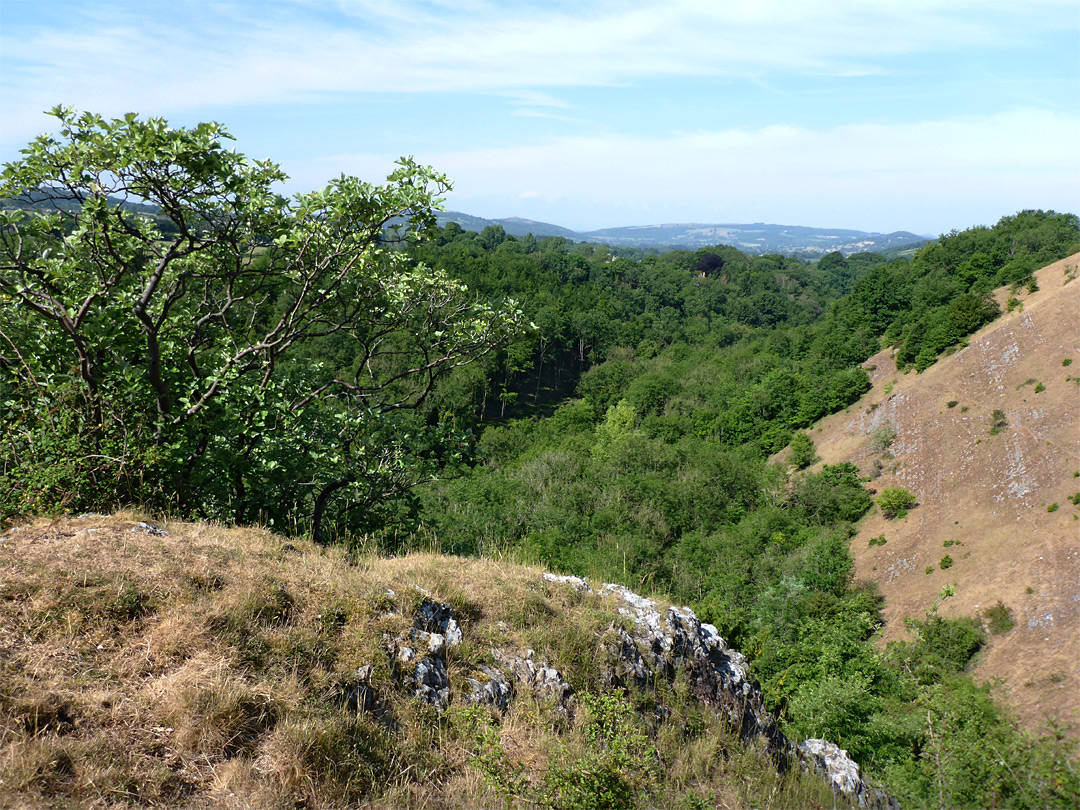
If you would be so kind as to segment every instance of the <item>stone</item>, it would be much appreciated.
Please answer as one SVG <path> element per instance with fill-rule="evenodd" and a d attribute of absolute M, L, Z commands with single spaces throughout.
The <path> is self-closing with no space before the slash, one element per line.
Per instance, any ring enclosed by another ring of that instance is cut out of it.
<path fill-rule="evenodd" d="M 485 706 L 502 711 L 506 711 L 513 697 L 514 691 L 513 686 L 503 671 L 485 664 L 481 664 L 473 676 L 466 678 L 470 691 L 466 698 L 467 702 L 476 705 Z"/>
<path fill-rule="evenodd" d="M 799 758 L 807 767 L 821 775 L 830 785 L 834 793 L 846 797 L 860 808 L 871 810 L 900 810 L 899 802 L 885 791 L 871 786 L 862 779 L 860 768 L 848 755 L 847 751 L 839 748 L 835 743 L 822 739 L 807 739 L 798 745 Z"/>
<path fill-rule="evenodd" d="M 438 602 L 429 598 L 425 598 L 417 610 L 415 617 L 415 625 L 417 629 L 442 635 L 449 646 L 457 646 L 463 641 L 463 635 L 452 607 Z"/>
<path fill-rule="evenodd" d="M 527 687 L 538 696 L 553 703 L 556 709 L 565 714 L 572 714 L 573 702 L 573 689 L 562 678 L 558 671 L 545 663 L 539 663 L 532 660 L 533 650 L 527 650 L 524 656 L 504 650 L 492 650 L 492 655 L 499 664 L 507 668 L 515 680 Z"/>

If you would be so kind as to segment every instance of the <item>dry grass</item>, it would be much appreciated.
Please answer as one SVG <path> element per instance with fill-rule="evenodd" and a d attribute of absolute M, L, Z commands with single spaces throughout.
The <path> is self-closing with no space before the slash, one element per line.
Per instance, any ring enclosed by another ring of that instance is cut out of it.
<path fill-rule="evenodd" d="M 1039 270 L 1037 292 L 996 291 L 999 303 L 1016 294 L 1024 303 L 969 337 L 968 347 L 940 360 L 921 374 L 898 374 L 888 349 L 867 361 L 873 387 L 859 403 L 822 421 L 814 437 L 824 463 L 853 462 L 869 475 L 876 457 L 872 444 L 875 431 L 887 423 L 896 429 L 890 458 L 872 487 L 903 486 L 916 494 L 920 505 L 904 519 L 891 522 L 874 513 L 864 520 L 851 546 L 859 577 L 876 581 L 886 599 L 887 639 L 904 636 L 904 617 L 922 618 L 946 585 L 955 585 L 955 595 L 942 603 L 941 612 L 949 617 L 978 615 L 1000 602 L 1012 610 L 1017 626 L 992 638 L 973 671 L 981 681 L 1005 680 L 1001 694 L 1033 732 L 1039 730 L 1048 715 L 1080 728 L 1080 592 L 1077 587 L 1079 510 L 1068 499 L 1080 486 L 1073 474 L 1080 469 L 1080 396 L 1072 368 L 1063 362 L 1080 354 L 1076 327 L 1080 313 L 1080 286 L 1070 282 L 1080 264 L 1078 255 Z M 1009 424 L 991 436 L 991 416 L 1000 409 Z M 955 564 L 946 571 L 935 568 L 946 547 Z M 1045 390 L 1037 395 L 1027 381 L 1044 380 Z M 888 544 L 871 546 L 868 540 L 884 533 Z M 1048 513 L 1049 503 L 1062 503 L 1062 508 Z"/>
<path fill-rule="evenodd" d="M 590 755 L 583 711 L 570 718 L 522 689 L 502 718 L 465 706 L 465 676 L 492 661 L 491 648 L 536 649 L 536 657 L 557 667 L 579 695 L 603 693 L 601 650 L 604 634 L 621 619 L 607 603 L 543 581 L 539 570 L 500 561 L 457 559 L 421 554 L 395 559 L 364 558 L 254 530 L 164 521 L 162 538 L 138 530 L 138 513 L 36 521 L 0 534 L 0 807 L 374 808 L 407 807 L 446 808 L 529 806 L 484 777 L 477 758 L 499 750 L 508 775 L 519 774 L 535 802 L 556 764 L 571 769 Z M 762 757 L 738 748 L 720 721 L 674 689 L 663 697 L 671 721 L 642 720 L 662 759 L 664 778 L 642 801 L 665 807 L 695 795 L 709 806 L 778 806 L 831 800 L 820 783 L 796 774 L 781 780 Z M 425 593 L 455 608 L 465 640 L 448 654 L 453 704 L 441 715 L 396 683 L 385 640 L 405 632 Z M 371 665 L 376 705 L 357 712 L 343 697 L 343 687 L 361 666 Z M 645 718 L 657 696 L 639 698 Z M 495 728 L 494 742 L 481 728 Z"/>

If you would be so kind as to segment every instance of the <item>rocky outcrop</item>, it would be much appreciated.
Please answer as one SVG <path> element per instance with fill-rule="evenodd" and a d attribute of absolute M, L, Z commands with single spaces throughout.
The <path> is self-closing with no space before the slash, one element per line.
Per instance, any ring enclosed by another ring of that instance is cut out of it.
<path fill-rule="evenodd" d="M 568 586 L 584 596 L 613 601 L 616 612 L 627 620 L 624 624 L 614 623 L 598 642 L 608 651 L 606 671 L 611 687 L 645 689 L 661 681 L 671 682 L 683 675 L 699 701 L 721 713 L 744 740 L 760 742 L 783 769 L 796 763 L 823 776 L 835 793 L 866 810 L 900 810 L 895 798 L 863 781 L 859 767 L 841 748 L 828 741 L 812 739 L 796 745 L 781 732 L 775 719 L 766 709 L 760 687 L 750 676 L 746 658 L 728 646 L 713 625 L 701 622 L 691 608 L 671 606 L 662 611 L 655 602 L 620 585 L 606 584 L 597 593 L 581 578 L 543 574 L 547 584 Z M 387 637 L 387 646 L 399 682 L 411 689 L 418 699 L 442 711 L 448 707 L 453 693 L 446 663 L 447 649 L 461 644 L 464 635 L 453 608 L 426 596 L 414 613 L 411 629 L 395 638 Z M 490 649 L 493 664 L 483 663 L 465 677 L 464 701 L 500 712 L 506 711 L 519 690 L 526 690 L 549 702 L 558 712 L 572 717 L 575 703 L 573 690 L 554 666 L 537 658 L 535 650 Z M 346 702 L 362 710 L 370 704 L 370 668 L 362 668 L 345 690 Z"/>
<path fill-rule="evenodd" d="M 872 787 L 863 780 L 859 766 L 848 756 L 847 752 L 831 742 L 821 739 L 808 739 L 798 745 L 798 755 L 804 765 L 822 776 L 830 785 L 835 793 L 845 796 L 859 807 L 886 810 L 899 810 L 899 804 L 896 799 L 881 789 Z"/>
<path fill-rule="evenodd" d="M 701 622 L 690 608 L 672 606 L 662 613 L 654 601 L 641 596 L 620 585 L 605 584 L 597 595 L 614 599 L 618 613 L 631 621 L 631 630 L 612 626 L 606 645 L 613 659 L 610 668 L 612 685 L 644 687 L 660 678 L 671 681 L 682 671 L 699 700 L 723 714 L 745 740 L 761 740 L 783 768 L 794 761 L 822 775 L 837 794 L 866 810 L 899 810 L 897 799 L 863 781 L 858 765 L 839 746 L 824 740 L 808 740 L 797 746 L 780 731 L 774 717 L 766 710 L 760 686 L 750 678 L 746 657 L 728 647 L 714 626 Z M 545 581 L 554 584 L 565 584 L 584 594 L 593 592 L 587 582 L 578 578 L 543 574 Z"/>

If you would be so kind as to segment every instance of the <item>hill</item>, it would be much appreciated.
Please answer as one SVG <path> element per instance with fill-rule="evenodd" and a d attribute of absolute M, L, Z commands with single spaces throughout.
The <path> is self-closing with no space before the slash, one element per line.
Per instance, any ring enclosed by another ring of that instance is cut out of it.
<path fill-rule="evenodd" d="M 1038 270 L 1036 292 L 1018 293 L 1003 287 L 995 293 L 1000 305 L 1011 310 L 970 337 L 966 346 L 920 373 L 898 374 L 890 349 L 865 362 L 873 387 L 857 404 L 822 421 L 812 436 L 825 463 L 855 462 L 878 490 L 897 485 L 914 492 L 920 504 L 902 519 L 888 520 L 878 510 L 863 520 L 851 546 L 859 577 L 877 581 L 885 597 L 886 640 L 905 637 L 905 618 L 922 618 L 938 601 L 943 616 L 981 616 L 998 629 L 973 669 L 979 680 L 1006 679 L 1002 694 L 1031 728 L 1040 725 L 1047 716 L 1073 724 L 1080 716 L 1080 612 L 1078 520 L 1080 513 L 1080 416 L 1078 412 L 1080 283 L 1076 281 L 1080 254 Z M 955 594 L 941 598 L 946 586 L 955 588 Z"/>
<path fill-rule="evenodd" d="M 672 224 L 614 228 L 588 232 L 584 236 L 589 240 L 621 246 L 668 245 L 691 249 L 719 244 L 730 245 L 751 253 L 760 254 L 772 253 L 821 255 L 836 251 L 846 255 L 864 252 L 884 252 L 902 247 L 913 248 L 933 240 L 905 231 L 884 234 L 843 229 L 829 229 L 756 223 L 752 224 Z"/>
<path fill-rule="evenodd" d="M 617 808 L 637 806 L 827 806 L 898 807 L 893 800 L 861 782 L 856 765 L 833 745 L 816 739 L 796 748 L 762 707 L 760 690 L 746 678 L 745 660 L 689 611 L 642 598 L 616 585 L 593 591 L 586 582 L 508 563 L 417 554 L 395 559 L 366 558 L 257 530 L 171 522 L 158 526 L 121 513 L 39 522 L 0 534 L 4 610 L 0 617 L 0 805 L 7 807 L 478 807 Z"/>
<path fill-rule="evenodd" d="M 673 224 L 618 227 L 585 232 L 578 232 L 556 225 L 519 218 L 487 219 L 452 211 L 444 211 L 436 214 L 439 226 L 454 222 L 465 230 L 480 233 L 486 226 L 501 226 L 507 235 L 519 238 L 529 234 L 538 237 L 557 236 L 573 240 L 607 244 L 612 246 L 694 250 L 701 247 L 728 245 L 753 254 L 804 254 L 812 256 L 835 252 L 847 255 L 866 252 L 889 254 L 916 248 L 934 239 L 905 231 L 885 234 L 846 229 L 830 229 L 764 224 Z"/>

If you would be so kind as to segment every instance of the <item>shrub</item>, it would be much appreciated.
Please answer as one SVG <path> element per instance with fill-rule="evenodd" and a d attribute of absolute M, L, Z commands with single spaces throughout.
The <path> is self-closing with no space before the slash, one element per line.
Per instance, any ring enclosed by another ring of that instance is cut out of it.
<path fill-rule="evenodd" d="M 881 534 L 881 535 L 869 539 L 868 544 L 870 547 L 879 546 L 884 546 L 887 542 L 885 535 Z"/>
<path fill-rule="evenodd" d="M 1055 502 L 1048 505 L 1047 508 L 1047 512 L 1050 513 L 1056 512 L 1059 508 L 1059 504 Z"/>
<path fill-rule="evenodd" d="M 791 463 L 798 469 L 804 469 L 814 463 L 817 459 L 814 443 L 810 437 L 806 433 L 799 432 L 793 438 L 791 444 L 792 449 L 790 459 Z"/>
<path fill-rule="evenodd" d="M 1009 423 L 1006 415 L 1004 411 L 1000 409 L 995 409 L 992 413 L 990 419 L 991 426 L 990 435 L 996 435 L 1002 431 Z"/>
<path fill-rule="evenodd" d="M 1045 390 L 1046 386 L 1042 383 L 1040 381 L 1035 387 L 1034 392 L 1036 393 L 1040 393 Z"/>
<path fill-rule="evenodd" d="M 958 405 L 958 401 L 956 400 L 952 400 L 947 403 L 947 407 L 950 409 L 954 408 Z"/>
<path fill-rule="evenodd" d="M 896 428 L 890 423 L 886 423 L 874 431 L 871 435 L 871 450 L 874 452 L 882 452 L 891 447 L 895 440 L 896 436 Z"/>
<path fill-rule="evenodd" d="M 877 504 L 887 518 L 903 518 L 909 510 L 917 506 L 917 498 L 913 493 L 903 487 L 887 487 L 878 495 Z"/>
<path fill-rule="evenodd" d="M 1062 367 L 1066 367 L 1072 364 L 1072 358 L 1064 358 L 1062 361 Z"/>
<path fill-rule="evenodd" d="M 953 566 L 954 562 L 953 558 L 947 554 L 940 561 L 939 565 L 942 570 L 945 570 Z"/>
<path fill-rule="evenodd" d="M 995 635 L 1007 632 L 1015 626 L 1015 621 L 1012 614 L 1012 610 L 1000 600 L 995 605 L 984 610 L 982 615 L 986 621 L 990 633 Z"/>

